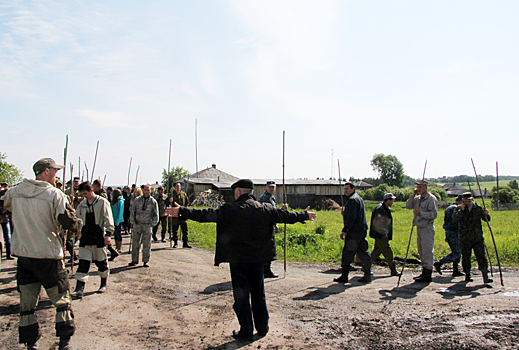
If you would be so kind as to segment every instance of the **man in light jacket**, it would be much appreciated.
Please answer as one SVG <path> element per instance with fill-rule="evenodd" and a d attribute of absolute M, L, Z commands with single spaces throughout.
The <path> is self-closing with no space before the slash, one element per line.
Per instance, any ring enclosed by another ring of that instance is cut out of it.
<path fill-rule="evenodd" d="M 8 190 L 3 197 L 5 207 L 12 212 L 12 217 L 14 224 L 14 233 L 12 243 L 12 254 L 18 258 L 16 276 L 20 299 L 19 342 L 27 344 L 27 349 L 37 349 L 37 341 L 41 336 L 37 318 L 35 314 L 41 288 L 43 285 L 51 302 L 56 308 L 56 336 L 60 338 L 59 345 L 59 350 L 72 349 L 69 341 L 75 330 L 74 317 L 71 308 L 71 301 L 67 276 L 64 263 L 63 243 L 59 235 L 62 228 L 76 232 L 80 230 L 82 223 L 76 216 L 65 194 L 54 187 L 56 180 L 56 173 L 64 166 L 58 165 L 52 158 L 43 158 L 34 163 L 33 170 L 36 176 L 36 180 L 24 179 L 21 184 Z"/>

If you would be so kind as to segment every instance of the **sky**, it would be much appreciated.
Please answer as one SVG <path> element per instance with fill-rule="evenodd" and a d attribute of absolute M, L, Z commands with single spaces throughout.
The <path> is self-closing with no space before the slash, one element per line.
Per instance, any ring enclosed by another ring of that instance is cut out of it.
<path fill-rule="evenodd" d="M 471 157 L 479 174 L 495 174 L 496 161 L 501 175 L 518 175 L 517 147 L 519 80 L 519 1 L 416 1 L 412 0 L 348 1 L 263 0 L 139 1 L 17 1 L 0 1 L 0 119 L 2 123 L 0 151 L 29 178 L 33 178 L 32 166 L 39 158 L 50 157 L 63 164 L 65 138 L 69 137 L 66 179 L 70 179 L 70 161 L 75 175 L 92 170 L 97 140 L 99 148 L 94 177 L 106 178 L 106 184 L 126 185 L 131 157 L 130 183 L 155 183 L 168 166 L 169 143 L 172 139 L 171 166 L 180 166 L 192 173 L 206 168 L 214 164 L 221 170 L 241 178 L 281 178 L 283 173 L 283 135 L 285 131 L 285 178 L 337 178 L 339 159 L 343 178 L 377 177 L 369 162 L 376 153 L 395 155 L 402 162 L 407 175 L 420 179 L 427 159 L 427 177 L 473 173 Z M 195 123 L 198 144 L 195 149 Z"/>

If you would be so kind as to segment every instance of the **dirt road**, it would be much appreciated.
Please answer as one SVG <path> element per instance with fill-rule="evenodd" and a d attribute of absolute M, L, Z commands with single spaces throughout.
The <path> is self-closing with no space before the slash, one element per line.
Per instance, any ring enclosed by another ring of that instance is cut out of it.
<path fill-rule="evenodd" d="M 125 254 L 110 264 L 109 290 L 104 294 L 96 294 L 100 281 L 95 272 L 91 274 L 84 300 L 72 302 L 78 328 L 72 344 L 82 349 L 358 349 L 519 349 L 519 270 L 506 268 L 504 275 L 505 287 L 500 286 L 497 275 L 492 288 L 484 286 L 478 273 L 474 270 L 475 282 L 465 285 L 462 278 L 451 279 L 448 273 L 441 276 L 435 274 L 432 284 L 412 284 L 412 271 L 407 271 L 396 289 L 397 277 L 388 277 L 388 270 L 381 268 L 374 269 L 375 279 L 370 285 L 357 283 L 360 273 L 353 273 L 351 284 L 339 284 L 331 282 L 337 273 L 336 266 L 289 264 L 286 277 L 266 282 L 267 301 L 270 313 L 270 332 L 265 338 L 256 338 L 252 343 L 234 342 L 230 335 L 238 326 L 232 307 L 233 301 L 228 266 L 213 267 L 213 253 L 200 249 L 169 249 L 169 243 L 153 243 L 150 268 L 128 267 L 129 255 Z M 17 344 L 18 302 L 15 279 L 15 262 L 3 261 L 0 276 L 0 349 L 22 349 L 21 345 Z M 57 349 L 53 320 L 55 311 L 43 291 L 37 313 L 44 334 L 40 342 L 41 349 Z M 272 268 L 283 276 L 282 264 L 274 263 Z"/>

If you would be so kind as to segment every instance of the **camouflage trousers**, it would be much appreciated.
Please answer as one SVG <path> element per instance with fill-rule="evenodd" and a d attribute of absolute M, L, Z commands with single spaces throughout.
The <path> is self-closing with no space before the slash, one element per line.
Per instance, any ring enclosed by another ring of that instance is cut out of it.
<path fill-rule="evenodd" d="M 478 268 L 480 271 L 487 272 L 488 270 L 488 262 L 486 256 L 484 239 L 482 238 L 476 241 L 471 241 L 467 240 L 461 242 L 462 265 L 464 272 L 470 271 L 471 267 L 471 254 L 473 249 L 478 264 Z"/>
<path fill-rule="evenodd" d="M 446 241 L 451 249 L 451 253 L 441 259 L 442 264 L 443 263 L 453 263 L 458 264 L 460 260 L 461 256 L 461 244 L 458 233 L 455 231 L 450 231 L 446 230 Z"/>

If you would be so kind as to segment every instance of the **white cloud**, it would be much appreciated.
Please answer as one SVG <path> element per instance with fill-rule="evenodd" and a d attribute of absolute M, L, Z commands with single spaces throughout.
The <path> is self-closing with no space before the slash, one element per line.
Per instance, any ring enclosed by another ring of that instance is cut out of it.
<path fill-rule="evenodd" d="M 102 127 L 113 128 L 126 128 L 135 129 L 148 128 L 149 126 L 138 123 L 132 122 L 132 119 L 122 112 L 109 112 L 89 110 L 75 110 L 80 116 L 85 117 L 91 120 L 97 124 Z"/>

